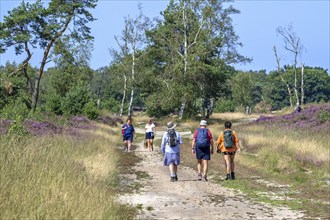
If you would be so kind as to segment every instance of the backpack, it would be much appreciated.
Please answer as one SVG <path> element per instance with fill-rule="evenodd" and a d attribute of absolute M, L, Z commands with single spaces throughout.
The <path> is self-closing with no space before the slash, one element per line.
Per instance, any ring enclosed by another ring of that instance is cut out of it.
<path fill-rule="evenodd" d="M 174 147 L 177 146 L 178 142 L 177 136 L 175 131 L 176 130 L 173 129 L 169 130 L 167 135 L 168 139 L 168 143 L 170 147 Z"/>
<path fill-rule="evenodd" d="M 233 130 L 226 130 L 223 132 L 224 138 L 224 144 L 225 148 L 229 148 L 234 147 L 234 137 L 232 131 Z"/>
<path fill-rule="evenodd" d="M 201 148 L 209 147 L 210 145 L 210 143 L 208 135 L 208 129 L 204 128 L 205 129 L 200 128 L 197 130 L 197 134 L 195 144 L 196 147 Z"/>

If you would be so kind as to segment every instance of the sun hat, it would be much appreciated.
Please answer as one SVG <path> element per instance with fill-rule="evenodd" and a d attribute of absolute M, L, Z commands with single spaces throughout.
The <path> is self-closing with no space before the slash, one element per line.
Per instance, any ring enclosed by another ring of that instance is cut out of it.
<path fill-rule="evenodd" d="M 172 122 L 168 122 L 167 125 L 168 130 L 173 129 L 176 127 L 176 126 L 177 125 Z"/>
<path fill-rule="evenodd" d="M 201 120 L 200 125 L 202 126 L 206 126 L 207 125 L 207 121 L 203 120 Z"/>

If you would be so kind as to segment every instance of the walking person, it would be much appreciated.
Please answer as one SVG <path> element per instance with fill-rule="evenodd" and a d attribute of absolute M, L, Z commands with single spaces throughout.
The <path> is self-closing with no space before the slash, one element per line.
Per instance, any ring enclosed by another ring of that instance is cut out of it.
<path fill-rule="evenodd" d="M 164 132 L 162 139 L 161 148 L 161 152 L 162 152 L 164 156 L 163 165 L 165 166 L 169 166 L 170 178 L 171 176 L 170 181 L 173 182 L 178 180 L 177 172 L 178 170 L 178 166 L 180 163 L 180 145 L 184 143 L 183 142 L 179 133 L 173 129 L 177 126 L 171 122 L 167 122 L 167 132 Z"/>
<path fill-rule="evenodd" d="M 235 157 L 235 153 L 240 154 L 240 149 L 238 137 L 236 132 L 231 130 L 232 123 L 230 121 L 226 121 L 224 125 L 225 129 L 223 132 L 221 132 L 217 141 L 217 148 L 224 156 L 225 161 L 226 165 L 226 180 L 235 179 L 235 165 L 234 161 Z"/>
<path fill-rule="evenodd" d="M 145 133 L 146 131 L 145 138 L 147 143 L 147 147 L 149 151 L 153 151 L 153 140 L 156 133 L 155 126 L 155 125 L 152 121 L 152 119 L 149 119 L 148 122 L 145 127 Z"/>
<path fill-rule="evenodd" d="M 207 124 L 207 121 L 203 120 L 200 123 L 200 127 L 196 130 L 195 131 L 193 135 L 192 146 L 192 154 L 196 156 L 197 162 L 198 180 L 208 181 L 207 177 L 208 167 L 208 162 L 211 158 L 211 154 L 213 154 L 213 150 L 214 146 L 213 139 L 212 135 L 209 129 L 206 128 Z M 201 171 L 203 165 L 203 176 Z"/>
<path fill-rule="evenodd" d="M 135 132 L 134 126 L 132 124 L 132 119 L 130 118 L 128 118 L 126 123 L 123 125 L 121 129 L 122 129 L 123 140 L 125 147 L 125 152 L 129 152 L 131 151 L 131 147 L 133 140 Z"/>

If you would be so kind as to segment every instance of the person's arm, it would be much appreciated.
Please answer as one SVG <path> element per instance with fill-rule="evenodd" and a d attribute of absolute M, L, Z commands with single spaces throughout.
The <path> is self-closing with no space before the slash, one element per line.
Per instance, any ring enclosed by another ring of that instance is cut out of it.
<path fill-rule="evenodd" d="M 210 151 L 212 155 L 214 152 L 214 144 L 213 137 L 210 131 L 211 130 L 208 130 L 208 134 L 210 142 Z"/>
<path fill-rule="evenodd" d="M 196 135 L 197 137 L 196 130 L 193 135 L 192 146 L 191 144 L 192 150 L 192 154 L 195 154 L 195 147 Z"/>
<path fill-rule="evenodd" d="M 161 151 L 164 155 L 165 153 L 165 144 L 166 134 L 165 132 L 162 138 L 161 149 Z"/>
<path fill-rule="evenodd" d="M 216 143 L 217 143 L 216 147 L 217 149 L 217 153 L 221 153 L 221 147 L 220 149 L 221 143 L 221 134 L 220 132 L 218 139 Z"/>
<path fill-rule="evenodd" d="M 235 139 L 234 142 L 235 140 L 236 150 L 237 148 L 236 153 L 239 154 L 240 154 L 240 147 L 239 140 L 237 136 L 237 134 L 235 131 L 234 136 Z"/>

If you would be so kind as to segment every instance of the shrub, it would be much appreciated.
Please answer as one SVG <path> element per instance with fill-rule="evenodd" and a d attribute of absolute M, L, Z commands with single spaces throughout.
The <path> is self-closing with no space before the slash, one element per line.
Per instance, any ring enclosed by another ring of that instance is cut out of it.
<path fill-rule="evenodd" d="M 235 105 L 233 101 L 228 99 L 222 99 L 217 102 L 216 103 L 214 109 L 215 112 L 223 113 L 224 112 L 234 112 L 235 110 Z"/>
<path fill-rule="evenodd" d="M 120 111 L 120 102 L 116 100 L 112 97 L 108 98 L 107 100 L 101 101 L 101 107 L 102 109 L 106 109 L 112 112 L 117 113 Z"/>
<path fill-rule="evenodd" d="M 75 115 L 83 113 L 84 106 L 89 102 L 91 96 L 87 85 L 81 81 L 76 84 L 76 85 L 72 87 L 68 93 L 67 93 L 65 98 L 63 101 L 63 110 L 64 114 L 69 115 Z"/>
<path fill-rule="evenodd" d="M 59 115 L 63 114 L 61 99 L 62 99 L 61 96 L 54 91 L 54 93 L 52 92 L 50 92 L 47 98 L 46 105 L 45 103 L 45 108 L 47 112 L 56 113 L 54 114 Z"/>
<path fill-rule="evenodd" d="M 25 118 L 28 116 L 29 112 L 29 110 L 23 99 L 24 98 L 19 97 L 15 100 L 13 100 L 4 107 L 2 111 L 2 114 L 4 118 L 12 120 L 16 120 L 19 116 L 21 118 Z"/>
<path fill-rule="evenodd" d="M 85 105 L 85 106 L 83 111 L 85 116 L 86 116 L 90 119 L 92 120 L 97 119 L 99 115 L 99 111 L 95 103 L 96 102 L 90 101 Z"/>
<path fill-rule="evenodd" d="M 266 103 L 267 102 L 260 101 L 262 102 L 257 103 L 254 109 L 255 112 L 258 113 L 270 113 L 272 109 L 272 106 L 271 105 Z"/>
<path fill-rule="evenodd" d="M 318 113 L 317 117 L 319 121 L 320 120 L 322 122 L 330 121 L 330 111 L 328 111 L 325 109 L 320 109 L 322 110 Z"/>

